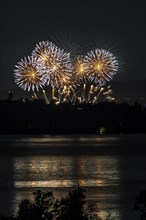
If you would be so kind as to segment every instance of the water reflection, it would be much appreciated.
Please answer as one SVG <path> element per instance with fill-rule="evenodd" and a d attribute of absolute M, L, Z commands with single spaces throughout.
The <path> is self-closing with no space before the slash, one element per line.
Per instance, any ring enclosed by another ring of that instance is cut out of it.
<path fill-rule="evenodd" d="M 39 187 L 43 187 L 45 181 L 49 183 L 44 187 L 63 187 L 62 182 L 68 182 L 68 184 L 65 184 L 67 187 L 74 186 L 80 181 L 82 186 L 96 186 L 100 185 L 104 186 L 111 185 L 115 185 L 119 183 L 120 175 L 119 176 L 118 160 L 114 157 L 92 156 L 90 158 L 87 156 L 45 156 L 32 156 L 34 157 L 27 156 L 22 157 L 16 157 L 14 161 L 14 187 L 27 187 L 27 185 L 31 185 L 30 182 L 36 183 L 36 185 L 32 184 L 35 188 L 35 186 Z M 56 184 L 53 183 L 56 181 Z M 29 182 L 29 184 L 26 183 Z M 18 185 L 21 184 L 21 186 Z"/>
<path fill-rule="evenodd" d="M 12 135 L 8 138 L 4 135 L 0 137 L 1 144 L 2 143 L 21 144 L 25 144 L 26 142 L 28 146 L 30 145 L 34 145 L 36 148 L 36 144 L 45 145 L 45 144 L 49 145 L 56 144 L 61 145 L 62 143 L 64 144 L 68 144 L 74 142 L 86 145 L 87 144 L 93 143 L 95 144 L 100 143 L 111 142 L 109 141 L 115 142 L 119 140 L 119 137 L 117 136 L 110 136 L 102 135 L 104 136 L 96 135 L 77 136 L 74 135 L 65 137 L 63 136 L 52 136 L 48 135 L 34 136 L 20 135 L 18 136 Z"/>
<path fill-rule="evenodd" d="M 133 213 L 133 206 L 135 195 L 145 189 L 146 177 L 145 172 L 146 162 L 145 158 L 146 154 L 145 150 L 146 136 L 133 134 L 135 135 L 105 136 L 92 135 L 80 136 L 40 136 L 3 136 L 5 135 L 0 136 L 0 147 L 1 151 L 0 160 L 0 214 L 10 214 L 16 209 L 18 202 L 26 197 L 32 199 L 32 192 L 39 188 L 43 190 L 53 191 L 56 198 L 62 197 L 66 195 L 69 189 L 75 187 L 78 183 L 82 186 L 86 188 L 87 199 L 93 200 L 98 203 L 98 207 L 102 216 L 105 216 L 108 209 L 112 209 L 112 214 L 116 216 L 118 220 L 132 219 L 136 220 L 135 213 Z"/>
<path fill-rule="evenodd" d="M 116 190 L 119 185 L 120 178 L 119 167 L 119 162 L 118 158 L 109 156 L 44 156 L 23 156 L 21 157 L 15 157 L 13 166 L 14 180 L 13 185 L 14 183 L 15 190 L 13 211 L 17 209 L 18 202 L 26 197 L 32 199 L 32 191 L 37 190 L 35 189 L 40 188 L 43 190 L 52 190 L 55 194 L 56 197 L 60 197 L 65 196 L 68 189 L 75 187 L 79 184 L 87 189 L 87 198 L 99 202 L 99 209 L 101 216 L 105 216 L 106 211 L 110 200 L 110 209 L 113 203 L 113 209 L 112 214 L 117 216 L 119 216 L 119 212 L 114 206 L 119 198 L 119 195 Z"/>

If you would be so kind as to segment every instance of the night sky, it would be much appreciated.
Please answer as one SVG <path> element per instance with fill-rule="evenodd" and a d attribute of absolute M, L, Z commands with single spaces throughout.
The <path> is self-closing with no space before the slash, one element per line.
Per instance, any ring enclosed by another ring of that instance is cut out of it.
<path fill-rule="evenodd" d="M 116 81 L 135 80 L 141 80 L 146 79 L 146 67 L 145 63 L 146 57 L 146 9 L 144 0 L 104 0 L 100 1 L 96 0 L 71 0 L 66 1 L 52 0 L 1 0 L 1 19 L 0 17 L 1 32 L 0 51 L 1 55 L 0 70 L 0 98 L 2 98 L 8 90 L 12 89 L 15 91 L 17 87 L 14 81 L 13 70 L 16 63 L 22 58 L 31 54 L 32 51 L 37 43 L 44 40 L 49 40 L 53 41 L 60 46 L 61 44 L 74 55 L 94 48 L 95 47 L 107 49 L 114 54 L 118 58 L 120 65 L 120 70 L 114 80 Z"/>

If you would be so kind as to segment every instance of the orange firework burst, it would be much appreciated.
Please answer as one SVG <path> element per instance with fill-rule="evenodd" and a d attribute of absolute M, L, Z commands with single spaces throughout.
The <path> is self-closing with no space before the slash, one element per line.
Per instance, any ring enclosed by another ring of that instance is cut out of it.
<path fill-rule="evenodd" d="M 84 60 L 84 56 L 81 55 L 76 57 L 75 58 L 73 61 L 73 74 L 77 82 L 85 82 L 87 78 L 87 66 Z"/>

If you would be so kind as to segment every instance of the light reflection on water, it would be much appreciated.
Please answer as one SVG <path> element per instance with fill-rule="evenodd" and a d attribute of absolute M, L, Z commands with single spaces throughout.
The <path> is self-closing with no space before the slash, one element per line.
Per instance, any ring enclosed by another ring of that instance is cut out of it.
<path fill-rule="evenodd" d="M 33 136 L 24 136 L 26 135 L 20 136 L 22 135 L 17 136 L 13 135 L 11 136 L 7 139 L 4 135 L 0 137 L 0 141 L 4 143 L 9 143 L 7 142 L 15 143 L 19 143 L 36 144 L 40 143 L 41 144 L 51 144 L 55 143 L 57 144 L 73 142 L 78 142 L 82 144 L 82 143 L 86 145 L 87 144 L 90 142 L 91 143 L 95 143 L 93 144 L 104 142 L 115 141 L 119 140 L 119 137 L 117 136 L 101 136 L 93 135 L 87 136 L 89 135 L 83 136 L 66 136 L 68 137 L 60 136 L 48 136 L 50 135 L 37 136 L 31 137 Z"/>
<path fill-rule="evenodd" d="M 90 157 L 86 156 L 24 156 L 22 157 L 15 157 L 13 166 L 14 180 L 14 186 L 16 189 L 15 196 L 13 199 L 13 212 L 17 211 L 17 206 L 18 202 L 26 197 L 26 193 L 23 193 L 29 189 L 29 193 L 27 193 L 27 198 L 32 199 L 32 194 L 30 193 L 40 187 L 43 190 L 50 190 L 54 192 L 57 190 L 57 198 L 62 196 L 59 192 L 58 189 L 68 188 L 72 188 L 77 186 L 78 183 L 81 187 L 91 188 L 95 188 L 94 195 L 94 199 L 98 199 L 99 195 L 102 199 L 102 203 L 98 206 L 100 214 L 103 218 L 108 212 L 103 209 L 107 210 L 107 206 L 106 201 L 107 197 L 106 192 L 100 191 L 101 190 L 96 191 L 96 187 L 102 188 L 109 187 L 118 186 L 120 179 L 118 159 L 115 157 L 91 156 Z M 116 200 L 117 195 L 113 192 L 109 193 L 108 191 L 108 196 L 114 200 Z M 117 209 L 113 209 L 112 215 L 121 216 Z M 63 195 L 64 197 L 66 194 L 65 192 Z M 92 200 L 93 198 L 89 198 Z"/>
<path fill-rule="evenodd" d="M 146 136 L 144 135 L 106 136 L 93 136 L 72 136 L 68 137 L 58 136 L 12 136 L 8 137 L 4 136 L 0 136 L 0 147 L 1 151 L 0 160 L 0 214 L 4 214 L 8 215 L 16 210 L 19 201 L 25 198 L 29 198 L 32 199 L 32 192 L 38 189 L 45 191 L 53 191 L 56 198 L 65 197 L 68 191 L 79 184 L 86 189 L 87 200 L 92 200 L 98 203 L 98 206 L 101 216 L 105 216 L 108 209 L 111 210 L 112 215 L 117 217 L 118 220 L 123 220 L 128 219 L 137 220 L 133 211 L 134 196 L 140 191 L 145 189 L 146 179 L 145 171 L 146 163 L 145 157 L 146 153 L 145 148 Z"/>
<path fill-rule="evenodd" d="M 14 160 L 14 171 L 13 169 L 14 174 L 15 186 L 19 188 L 19 184 L 24 187 L 27 187 L 27 180 L 29 183 L 32 181 L 37 183 L 37 187 L 42 187 L 42 185 L 38 185 L 38 183 L 42 184 L 48 181 L 48 187 L 62 187 L 62 183 L 65 181 L 69 184 L 65 184 L 67 187 L 74 186 L 79 182 L 82 182 L 83 186 L 95 186 L 102 185 L 118 184 L 119 178 L 120 180 L 118 165 L 118 161 L 116 157 L 90 156 L 90 158 L 87 156 L 71 156 L 73 157 L 67 156 L 32 156 L 34 157 L 28 156 L 22 157 L 16 157 Z M 56 183 L 54 186 L 54 181 Z M 22 184 L 24 181 L 24 185 Z"/>

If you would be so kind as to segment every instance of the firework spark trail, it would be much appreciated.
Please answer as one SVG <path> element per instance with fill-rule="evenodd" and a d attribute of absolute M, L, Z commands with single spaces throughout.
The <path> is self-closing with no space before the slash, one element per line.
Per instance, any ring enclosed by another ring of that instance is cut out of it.
<path fill-rule="evenodd" d="M 91 94 L 93 94 L 94 88 L 94 86 L 92 84 L 89 89 L 88 96 L 88 101 L 90 101 Z"/>
<path fill-rule="evenodd" d="M 48 42 L 43 42 L 45 41 L 41 42 L 37 45 L 32 54 L 33 54 L 33 56 L 37 57 L 39 62 L 40 71 L 43 72 L 44 78 L 46 79 L 47 83 L 47 85 L 51 85 L 52 88 L 57 88 L 62 87 L 65 85 L 69 85 L 70 81 L 71 81 L 72 69 L 72 65 L 71 61 L 70 54 L 65 52 L 52 43 L 47 41 Z"/>
<path fill-rule="evenodd" d="M 44 86 L 46 82 L 45 81 L 41 72 L 39 71 L 38 66 L 38 62 L 37 58 L 30 56 L 26 57 L 23 58 L 25 59 L 20 59 L 22 60 L 18 62 L 16 66 L 15 64 L 16 69 L 14 71 L 14 75 L 16 84 L 21 88 L 28 91 L 32 90 L 33 91 L 37 90 L 37 91 Z"/>
<path fill-rule="evenodd" d="M 118 70 L 118 62 L 114 56 L 113 55 L 113 54 L 106 50 L 102 49 L 97 49 L 89 51 L 85 57 L 84 62 L 86 63 L 88 79 L 96 84 L 106 84 L 106 82 L 108 82 L 113 79 L 113 78 L 116 74 Z"/>
<path fill-rule="evenodd" d="M 83 83 L 82 93 L 80 98 L 83 102 L 85 98 L 86 87 L 86 83 L 88 79 L 87 74 L 87 66 L 84 60 L 84 56 L 82 55 L 75 57 L 73 61 L 73 76 L 75 77 L 74 81 L 74 85 L 77 87 L 78 86 L 82 83 Z"/>
<path fill-rule="evenodd" d="M 42 90 L 43 94 L 46 104 L 50 103 L 49 102 L 49 101 L 46 94 L 45 90 Z"/>
<path fill-rule="evenodd" d="M 37 95 L 34 91 L 33 95 L 34 93 L 34 98 L 37 99 L 38 99 Z"/>

